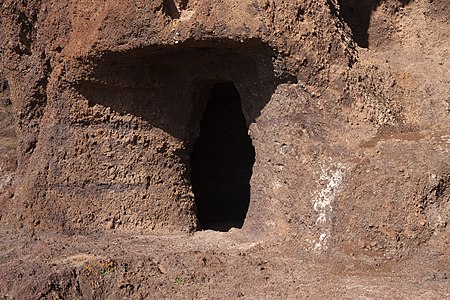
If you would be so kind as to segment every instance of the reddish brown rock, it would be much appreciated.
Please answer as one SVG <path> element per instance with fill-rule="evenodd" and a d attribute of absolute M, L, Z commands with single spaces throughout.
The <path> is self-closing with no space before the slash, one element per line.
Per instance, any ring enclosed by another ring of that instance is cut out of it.
<path fill-rule="evenodd" d="M 241 230 L 228 232 L 230 240 L 251 241 L 265 249 L 282 242 L 281 253 L 338 257 L 355 257 L 384 261 L 422 256 L 434 263 L 449 255 L 450 117 L 448 21 L 450 13 L 447 1 L 325 1 L 251 0 L 145 1 L 6 1 L 1 1 L 0 54 L 0 227 L 4 230 L 16 230 L 54 234 L 124 234 L 175 235 L 182 245 L 191 233 L 214 226 L 214 220 L 227 228 L 243 225 Z M 204 121 L 214 93 L 231 95 L 241 106 L 219 106 L 216 131 L 211 130 L 212 139 L 200 138 L 216 123 Z M 231 201 L 210 207 L 200 195 L 217 190 Z M 103 261 L 79 276 L 121 267 L 125 262 L 103 265 Z M 0 285 L 0 297 L 8 290 L 20 294 L 8 276 Z M 192 168 L 219 169 L 220 176 L 196 175 Z M 214 209 L 237 214 L 229 220 L 215 219 Z M 71 281 L 72 276 L 59 274 L 53 282 Z M 83 286 L 92 299 L 102 293 Z M 44 297 L 59 293 L 53 286 Z M 81 297 L 67 290 L 66 297 Z M 222 138 L 213 138 L 228 129 Z M 236 201 L 246 197 L 244 205 Z M 155 268 L 152 262 L 144 270 Z"/>

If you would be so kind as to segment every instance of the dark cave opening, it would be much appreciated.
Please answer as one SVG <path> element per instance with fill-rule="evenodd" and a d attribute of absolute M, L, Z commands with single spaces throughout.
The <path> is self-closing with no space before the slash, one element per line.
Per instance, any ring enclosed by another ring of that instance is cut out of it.
<path fill-rule="evenodd" d="M 227 231 L 233 227 L 242 228 L 248 210 L 250 198 L 250 180 L 255 159 L 255 150 L 249 137 L 245 118 L 242 111 L 240 95 L 232 82 L 224 82 L 213 85 L 200 125 L 200 134 L 193 147 L 193 151 L 191 155 L 191 180 L 197 208 L 197 215 L 201 229 L 209 229 L 219 231 Z"/>

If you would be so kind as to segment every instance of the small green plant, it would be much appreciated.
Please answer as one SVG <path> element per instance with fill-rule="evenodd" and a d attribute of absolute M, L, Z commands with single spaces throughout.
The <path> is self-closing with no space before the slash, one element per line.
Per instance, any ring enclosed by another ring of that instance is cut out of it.
<path fill-rule="evenodd" d="M 104 276 L 106 276 L 116 272 L 117 270 L 117 264 L 116 262 L 112 260 L 107 260 L 109 261 L 100 262 L 99 266 L 102 271 L 101 274 Z"/>
<path fill-rule="evenodd" d="M 182 277 L 177 277 L 175 280 L 175 284 L 180 285 L 184 285 L 185 283 L 185 279 Z"/>

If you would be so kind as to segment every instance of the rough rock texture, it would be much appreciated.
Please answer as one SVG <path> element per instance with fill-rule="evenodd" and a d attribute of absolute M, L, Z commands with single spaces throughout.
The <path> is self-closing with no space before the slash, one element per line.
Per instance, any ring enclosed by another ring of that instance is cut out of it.
<path fill-rule="evenodd" d="M 450 56 L 449 33 L 450 9 L 448 1 L 255 0 L 62 1 L 1 1 L 0 49 L 0 225 L 5 235 L 1 252 L 37 256 L 26 249 L 10 250 L 18 245 L 47 247 L 53 243 L 49 233 L 74 234 L 76 238 L 57 237 L 59 242 L 74 245 L 81 242 L 104 245 L 121 239 L 115 237 L 97 238 L 94 234 L 173 235 L 174 241 L 155 238 L 168 255 L 180 253 L 186 243 L 195 243 L 180 262 L 187 261 L 207 242 L 211 250 L 221 246 L 215 239 L 225 239 L 223 253 L 212 257 L 221 262 L 223 254 L 236 267 L 243 261 L 237 256 L 256 251 L 249 264 L 267 256 L 273 267 L 289 269 L 287 260 L 276 267 L 276 252 L 295 261 L 314 259 L 336 261 L 337 274 L 350 274 L 355 261 L 367 265 L 366 272 L 386 272 L 397 265 L 391 260 L 415 262 L 421 255 L 442 282 L 433 286 L 434 298 L 445 297 L 450 237 L 448 222 L 450 211 Z M 190 177 L 190 153 L 200 133 L 200 122 L 209 93 L 215 83 L 232 81 L 240 95 L 243 112 L 256 154 L 251 181 L 250 206 L 242 229 L 228 234 L 196 233 L 193 241 L 185 236 L 199 230 Z M 104 249 L 82 259 L 63 259 L 70 255 L 86 255 L 84 247 L 75 247 L 79 254 L 49 249 L 54 275 L 46 292 L 46 281 L 21 285 L 15 278 L 22 263 L 5 254 L 1 259 L 0 296 L 95 298 L 111 295 L 118 298 L 143 296 L 134 283 L 120 283 L 118 279 L 72 290 L 77 278 L 141 264 L 140 270 L 172 275 L 179 271 L 157 269 L 154 262 L 145 262 L 151 251 L 143 252 L 132 261 L 115 246 L 110 253 L 116 260 L 96 262 L 106 256 Z M 233 290 L 235 268 L 225 269 L 219 262 L 209 270 L 221 270 L 219 280 L 230 280 L 229 290 Z M 392 281 L 374 297 L 384 298 L 390 289 L 401 291 L 401 280 Z M 7 239 L 18 231 L 31 233 L 31 241 Z M 50 270 L 37 258 L 26 265 L 32 270 Z M 162 294 L 174 287 L 147 281 L 144 291 L 162 285 Z M 291 297 L 320 296 L 316 294 L 289 289 Z M 405 263 L 402 272 L 426 276 Z M 239 297 L 220 287 L 219 297 Z M 420 288 L 409 291 L 409 296 L 424 296 Z M 177 277 L 176 285 L 184 285 L 187 274 Z M 291 275 L 273 272 L 278 281 Z M 202 298 L 191 288 L 189 297 Z M 251 276 L 249 285 L 263 279 Z M 318 279 L 322 272 L 310 273 Z M 359 295 L 353 289 L 348 297 Z M 339 287 L 327 285 L 330 291 Z"/>
<path fill-rule="evenodd" d="M 16 154 L 17 140 L 15 132 L 14 117 L 14 112 L 10 97 L 10 91 L 8 83 L 0 73 L 0 78 L 4 79 L 0 81 L 0 143 L 0 202 L 3 206 L 4 199 L 10 198 L 13 193 L 14 176 L 16 168 L 16 161 L 17 159 Z"/>
<path fill-rule="evenodd" d="M 15 15 L 7 9 L 21 10 L 28 17 L 22 27 L 30 26 L 26 43 L 7 29 L 18 27 L 16 23 L 5 20 L 4 28 L 11 36 L 4 63 L 11 69 L 11 87 L 24 93 L 16 96 L 19 115 L 18 128 L 25 130 L 20 135 L 19 171 L 22 179 L 14 198 L 7 202 L 1 220 L 7 224 L 21 223 L 42 228 L 94 230 L 100 228 L 115 228 L 128 231 L 189 232 L 197 228 L 193 197 L 189 181 L 189 154 L 197 134 L 205 99 L 200 94 L 207 94 L 211 84 L 223 80 L 232 80 L 241 95 L 243 109 L 258 155 L 252 182 L 253 199 L 247 227 L 264 228 L 269 220 L 278 221 L 273 212 L 280 209 L 273 206 L 265 180 L 272 181 L 272 172 L 265 164 L 274 145 L 267 142 L 273 124 L 264 124 L 265 120 L 273 118 L 284 105 L 275 101 L 257 121 L 264 107 L 277 95 L 280 84 L 299 80 L 304 84 L 327 85 L 332 78 L 328 71 L 333 65 L 341 73 L 356 59 L 348 44 L 352 41 L 339 20 L 331 15 L 331 3 L 242 3 L 202 2 L 187 5 L 178 17 L 166 7 L 170 1 L 138 4 L 85 2 L 53 5 L 45 2 L 35 6 L 3 5 L 6 15 Z M 34 75 L 28 82 L 12 73 L 21 67 Z M 302 85 L 284 88 L 302 92 Z M 296 103 L 289 114 L 295 116 L 299 108 Z M 309 26 L 316 20 L 321 20 L 321 26 Z M 219 17 L 218 13 L 230 16 L 229 21 Z M 267 135 L 265 142 L 258 142 L 259 138 Z M 61 9 L 70 12 L 62 17 Z"/>

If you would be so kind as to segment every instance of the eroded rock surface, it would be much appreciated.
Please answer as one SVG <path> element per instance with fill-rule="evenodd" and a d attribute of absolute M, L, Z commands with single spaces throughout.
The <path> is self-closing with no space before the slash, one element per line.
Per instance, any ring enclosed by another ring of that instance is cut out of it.
<path fill-rule="evenodd" d="M 448 264 L 450 188 L 450 50 L 448 29 L 450 16 L 448 1 L 372 1 L 205 0 L 111 1 L 17 1 L 1 0 L 0 57 L 0 226 L 5 234 L 5 254 L 15 243 L 7 237 L 18 232 L 31 232 L 30 248 L 43 233 L 42 245 L 52 245 L 49 233 L 72 234 L 79 238 L 58 239 L 70 245 L 96 234 L 147 235 L 173 235 L 178 242 L 165 253 L 179 253 L 180 245 L 189 244 L 188 235 L 200 230 L 191 178 L 191 153 L 198 138 L 205 107 L 214 85 L 231 82 L 239 94 L 242 110 L 255 153 L 248 211 L 242 229 L 229 234 L 230 264 L 239 264 L 237 256 L 258 246 L 256 258 L 276 259 L 275 252 L 292 258 L 293 251 L 303 257 L 330 257 L 330 261 L 342 259 L 348 267 L 353 259 L 369 263 L 368 271 L 384 272 L 374 266 L 423 257 L 432 266 Z M 101 297 L 109 294 L 93 287 L 70 290 L 77 280 L 65 273 L 73 262 L 55 269 L 52 286 L 20 289 L 13 279 L 20 263 L 7 255 L 0 260 L 3 271 L 13 266 L 0 280 L 0 295 L 24 295 L 44 297 Z M 118 270 L 129 262 L 114 246 L 112 256 L 121 258 L 110 265 L 93 264 L 99 257 L 82 258 L 85 267 L 74 269 L 76 276 L 93 276 L 110 269 Z M 213 243 L 217 236 L 206 234 L 206 238 L 196 238 L 191 251 L 197 251 L 201 242 Z M 140 270 L 170 274 L 150 263 Z M 125 284 L 129 297 L 145 294 Z M 219 275 L 229 279 L 236 270 L 230 269 Z M 438 283 L 435 295 L 442 296 L 445 292 Z M 112 279 L 102 287 L 121 285 Z M 31 255 L 25 250 L 14 250 L 17 255 Z M 187 274 L 183 276 L 175 284 L 184 285 Z M 239 252 L 239 243 L 252 245 Z M 111 288 L 118 299 L 126 295 Z M 290 289 L 290 295 L 307 296 L 301 293 Z M 31 262 L 33 271 L 43 263 Z M 284 274 L 270 273 L 282 281 Z M 115 238 L 100 238 L 102 244 Z M 221 261 L 223 253 L 212 258 Z M 232 298 L 240 295 L 222 294 Z"/>

